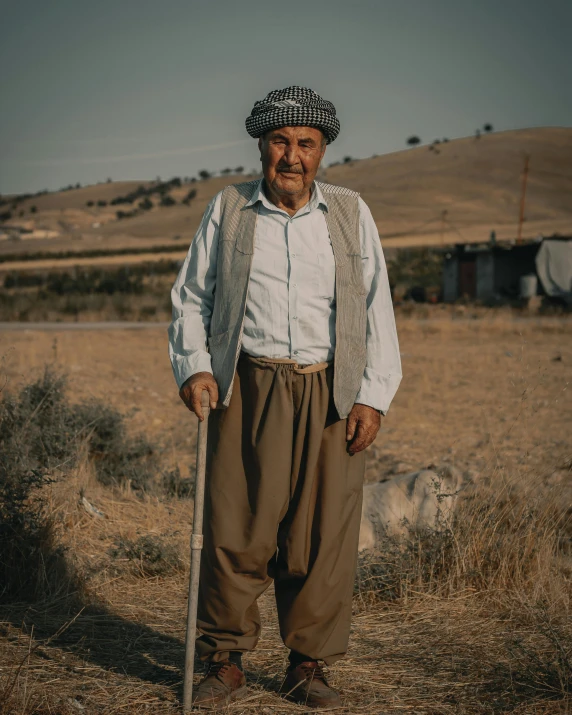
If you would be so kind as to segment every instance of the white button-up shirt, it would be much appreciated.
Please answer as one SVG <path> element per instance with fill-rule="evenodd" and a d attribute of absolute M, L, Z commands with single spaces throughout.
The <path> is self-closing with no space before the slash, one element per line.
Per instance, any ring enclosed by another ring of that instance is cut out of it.
<path fill-rule="evenodd" d="M 275 206 L 265 195 L 262 179 L 248 205 L 260 204 L 244 323 L 242 349 L 255 357 L 290 358 L 304 365 L 332 360 L 335 352 L 335 261 L 324 213 L 329 207 L 318 185 L 314 183 L 310 201 L 293 216 Z M 169 329 L 169 353 L 178 387 L 197 371 L 212 371 L 206 343 L 214 303 L 221 197 L 220 191 L 209 204 L 172 290 L 173 320 Z M 387 272 L 378 232 L 369 208 L 360 197 L 359 202 L 359 227 L 364 283 L 367 293 L 367 363 L 356 402 L 368 405 L 386 413 L 402 377 L 399 349 Z"/>

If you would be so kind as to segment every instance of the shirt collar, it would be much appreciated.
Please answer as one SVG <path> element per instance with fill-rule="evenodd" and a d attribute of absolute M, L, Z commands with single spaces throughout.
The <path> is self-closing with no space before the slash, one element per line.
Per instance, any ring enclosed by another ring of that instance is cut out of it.
<path fill-rule="evenodd" d="M 245 207 L 253 206 L 255 204 L 260 201 L 267 209 L 275 211 L 280 210 L 267 197 L 264 191 L 264 179 L 260 179 L 251 199 L 246 203 Z M 314 181 L 312 187 L 312 192 L 309 202 L 300 210 L 307 210 L 308 213 L 321 205 L 327 212 L 328 208 L 328 205 L 320 188 L 317 182 Z"/>

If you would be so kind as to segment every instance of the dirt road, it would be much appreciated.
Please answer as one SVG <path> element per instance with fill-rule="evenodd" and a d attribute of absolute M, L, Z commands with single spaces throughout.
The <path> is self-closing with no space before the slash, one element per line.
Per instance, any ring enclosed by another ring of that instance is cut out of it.
<path fill-rule="evenodd" d="M 0 332 L 11 331 L 62 331 L 77 330 L 81 331 L 106 330 L 130 330 L 159 328 L 164 330 L 168 327 L 169 323 L 165 322 L 140 322 L 118 321 L 111 321 L 107 322 L 0 322 Z"/>

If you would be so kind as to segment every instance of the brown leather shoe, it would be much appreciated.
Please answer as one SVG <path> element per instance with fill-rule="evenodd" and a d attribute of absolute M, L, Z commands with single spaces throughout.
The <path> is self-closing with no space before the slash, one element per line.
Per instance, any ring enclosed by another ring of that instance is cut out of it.
<path fill-rule="evenodd" d="M 279 691 L 289 699 L 313 708 L 329 707 L 327 708 L 341 707 L 341 701 L 338 693 L 329 687 L 322 669 L 317 661 L 306 661 L 295 667 L 288 668 L 285 679 Z"/>
<path fill-rule="evenodd" d="M 228 660 L 217 662 L 210 662 L 208 671 L 205 677 L 193 692 L 193 706 L 208 709 L 215 708 L 222 704 L 228 704 L 247 695 L 246 681 L 244 673 L 233 663 Z"/>

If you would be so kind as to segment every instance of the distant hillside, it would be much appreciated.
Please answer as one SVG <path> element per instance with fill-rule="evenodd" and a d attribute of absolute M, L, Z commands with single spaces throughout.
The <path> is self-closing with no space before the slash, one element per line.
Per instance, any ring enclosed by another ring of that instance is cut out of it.
<path fill-rule="evenodd" d="M 359 191 L 370 207 L 379 229 L 384 245 L 395 245 L 467 242 L 487 240 L 491 230 L 495 229 L 498 239 L 516 238 L 525 153 L 530 155 L 523 236 L 532 238 L 540 234 L 549 235 L 556 232 L 572 235 L 572 128 L 541 128 L 496 133 L 441 143 L 431 150 L 426 146 L 334 167 L 326 171 L 327 180 Z"/>
<path fill-rule="evenodd" d="M 326 169 L 323 175 L 326 181 L 358 190 L 371 208 L 385 246 L 429 245 L 485 241 L 494 228 L 499 240 L 516 237 L 524 156 L 530 154 L 524 230 L 525 238 L 558 233 L 572 235 L 572 128 L 541 128 L 504 132 L 455 140 L 432 147 L 423 146 L 369 159 L 358 160 Z M 12 218 L 3 225 L 21 226 L 32 232 L 26 240 L 0 240 L 0 255 L 10 253 L 104 250 L 172 245 L 175 239 L 183 248 L 190 242 L 208 202 L 222 187 L 246 178 L 234 175 L 187 183 L 163 193 L 151 193 L 149 197 L 154 206 L 149 210 L 139 209 L 140 197 L 131 204 L 109 205 L 113 200 L 137 191 L 157 191 L 157 183 L 148 181 L 112 182 L 33 197 L 19 202 L 15 208 L 5 204 L 2 210 L 11 209 Z M 161 197 L 167 195 L 174 201 L 173 205 L 159 206 Z M 117 219 L 117 211 L 136 212 L 135 216 Z M 197 195 L 186 206 L 182 202 L 192 189 Z"/>
<path fill-rule="evenodd" d="M 0 255 L 19 253 L 56 252 L 148 248 L 159 245 L 172 244 L 174 239 L 189 244 L 211 197 L 226 185 L 242 180 L 238 175 L 185 183 L 164 193 L 150 193 L 148 197 L 154 206 L 149 210 L 138 208 L 145 197 L 136 198 L 132 203 L 111 204 L 119 199 L 131 195 L 139 190 L 154 191 L 158 182 L 141 181 L 111 182 L 32 197 L 18 203 L 14 210 L 10 202 L 0 210 L 11 210 L 12 218 L 0 225 L 0 231 L 7 226 L 21 226 L 33 232 L 29 239 L 25 233 L 21 241 L 0 240 Z M 175 204 L 168 206 L 161 206 L 162 196 L 169 196 Z M 191 190 L 197 194 L 187 205 L 182 203 Z M 136 212 L 135 216 L 117 219 L 117 212 L 129 213 Z M 42 232 L 56 232 L 56 237 L 42 238 Z"/>

